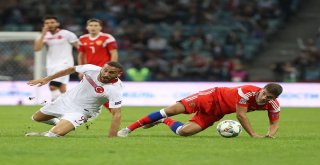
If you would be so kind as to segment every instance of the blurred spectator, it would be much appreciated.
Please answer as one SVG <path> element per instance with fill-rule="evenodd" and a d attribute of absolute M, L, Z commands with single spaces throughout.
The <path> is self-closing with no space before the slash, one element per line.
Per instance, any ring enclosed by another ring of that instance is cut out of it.
<path fill-rule="evenodd" d="M 150 78 L 150 72 L 148 68 L 143 66 L 142 61 L 140 59 L 136 58 L 133 62 L 133 65 L 126 70 L 126 80 L 131 81 L 148 81 Z"/>

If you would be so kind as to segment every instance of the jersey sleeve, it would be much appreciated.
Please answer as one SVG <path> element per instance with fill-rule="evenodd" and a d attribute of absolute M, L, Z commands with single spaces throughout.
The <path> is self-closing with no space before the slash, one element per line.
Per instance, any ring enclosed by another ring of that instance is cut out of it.
<path fill-rule="evenodd" d="M 79 42 L 79 46 L 78 51 L 81 52 L 85 52 L 85 49 L 82 41 L 81 40 L 80 38 Z"/>
<path fill-rule="evenodd" d="M 110 91 L 109 98 L 109 108 L 120 108 L 122 105 L 122 87 L 120 88 L 116 88 Z"/>
<path fill-rule="evenodd" d="M 69 31 L 68 32 L 68 36 L 67 34 L 68 38 L 67 38 L 69 43 L 74 43 L 78 41 L 78 40 L 77 36 L 73 33 Z"/>
<path fill-rule="evenodd" d="M 249 98 L 248 94 L 243 88 L 239 87 L 238 90 L 237 104 L 244 107 L 248 107 L 248 104 Z"/>
<path fill-rule="evenodd" d="M 103 48 L 104 47 L 110 51 L 111 50 L 118 49 L 117 43 L 115 39 L 112 35 L 107 35 L 109 36 L 105 41 L 103 44 Z"/>
<path fill-rule="evenodd" d="M 79 65 L 75 66 L 75 68 L 76 72 L 80 73 L 84 73 L 88 71 L 100 71 L 101 69 L 101 67 L 94 65 L 90 64 L 86 64 L 84 65 Z"/>
<path fill-rule="evenodd" d="M 276 100 L 272 100 L 267 103 L 269 104 L 268 108 L 269 106 L 268 111 L 268 116 L 270 121 L 275 121 L 279 119 L 280 113 L 280 106 L 278 101 Z"/>

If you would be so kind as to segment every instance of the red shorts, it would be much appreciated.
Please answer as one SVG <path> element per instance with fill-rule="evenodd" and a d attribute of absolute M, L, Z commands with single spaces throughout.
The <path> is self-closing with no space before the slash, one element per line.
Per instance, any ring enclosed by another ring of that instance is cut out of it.
<path fill-rule="evenodd" d="M 184 106 L 186 110 L 185 114 L 190 114 L 195 113 L 195 115 L 188 121 L 197 123 L 201 128 L 205 129 L 214 124 L 214 122 L 219 120 L 224 116 L 218 115 L 214 115 L 217 113 L 215 113 L 217 105 L 214 96 L 214 88 L 212 88 L 187 97 L 181 100 L 179 100 Z"/>

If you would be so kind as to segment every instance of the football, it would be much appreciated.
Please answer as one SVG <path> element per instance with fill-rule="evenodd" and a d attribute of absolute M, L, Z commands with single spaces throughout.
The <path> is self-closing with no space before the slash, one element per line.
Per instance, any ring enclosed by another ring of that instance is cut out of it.
<path fill-rule="evenodd" d="M 218 134 L 222 136 L 223 137 L 227 138 L 236 137 L 241 133 L 242 129 L 242 127 L 240 123 L 236 121 L 232 120 L 225 120 L 221 122 L 217 125 L 217 130 Z"/>

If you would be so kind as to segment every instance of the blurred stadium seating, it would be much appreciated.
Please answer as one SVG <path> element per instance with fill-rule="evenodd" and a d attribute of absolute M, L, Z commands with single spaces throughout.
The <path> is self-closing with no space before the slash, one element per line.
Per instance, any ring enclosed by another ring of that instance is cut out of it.
<path fill-rule="evenodd" d="M 72 31 L 79 35 L 85 33 L 85 21 L 89 18 L 97 18 L 104 21 L 104 32 L 113 34 L 116 38 L 120 47 L 120 61 L 127 69 L 134 68 L 133 61 L 141 61 L 150 71 L 150 81 L 226 81 L 236 80 L 230 76 L 231 71 L 238 65 L 246 72 L 246 65 L 252 62 L 268 41 L 269 37 L 273 35 L 296 10 L 300 4 L 300 0 L 206 0 L 202 1 L 192 0 L 180 0 L 174 1 L 166 0 L 150 1 L 144 0 L 126 1 L 112 0 L 108 1 L 102 0 L 87 1 L 83 0 L 71 0 L 67 1 L 52 0 L 36 1 L 32 0 L 16 1 L 12 0 L 5 4 L 1 4 L 0 23 L 0 31 L 40 31 L 42 24 L 41 20 L 43 16 L 50 14 L 56 15 L 60 18 L 63 27 Z M 26 62 L 28 67 L 19 69 L 22 73 L 16 74 L 12 73 L 8 68 L 2 69 L 0 75 L 5 76 L 13 76 L 12 80 L 23 80 L 32 78 L 29 50 L 12 54 L 15 49 L 0 43 L 0 57 L 2 62 L 1 67 L 15 66 L 24 67 Z M 319 74 L 308 70 L 306 75 L 314 75 Z M 30 49 L 31 43 L 27 43 L 25 49 Z M 9 48 L 12 52 L 6 52 Z"/>

